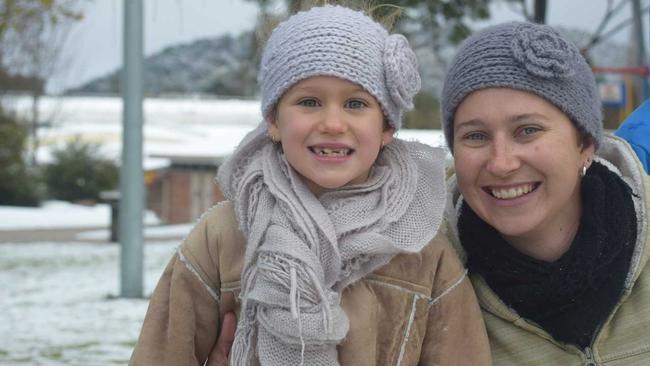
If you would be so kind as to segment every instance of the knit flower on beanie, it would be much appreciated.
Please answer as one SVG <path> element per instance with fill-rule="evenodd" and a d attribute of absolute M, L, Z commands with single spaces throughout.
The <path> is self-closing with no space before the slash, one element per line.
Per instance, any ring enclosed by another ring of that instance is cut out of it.
<path fill-rule="evenodd" d="M 387 88 L 394 103 L 400 108 L 409 110 L 413 108 L 412 100 L 414 96 L 419 90 L 421 86 L 421 81 L 417 67 L 418 67 L 416 57 L 409 44 L 407 39 L 402 35 L 398 34 L 393 34 L 387 38 L 384 51 L 384 64 Z"/>
<path fill-rule="evenodd" d="M 550 28 L 539 28 L 519 27 L 520 29 L 514 32 L 514 36 L 511 43 L 511 48 L 514 58 L 522 64 L 531 74 L 544 78 L 561 78 L 570 77 L 575 74 L 574 70 L 572 66 L 576 61 L 579 56 L 576 52 L 575 48 L 561 37 L 557 32 Z"/>

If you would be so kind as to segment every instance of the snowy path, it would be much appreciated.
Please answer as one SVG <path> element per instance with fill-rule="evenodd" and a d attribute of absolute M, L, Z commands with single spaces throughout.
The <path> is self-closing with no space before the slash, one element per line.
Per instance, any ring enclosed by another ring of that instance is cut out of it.
<path fill-rule="evenodd" d="M 22 243 L 0 245 L 0 365 L 13 366 L 41 365 L 48 366 L 71 365 L 127 365 L 148 305 L 148 300 L 112 299 L 119 291 L 119 246 L 114 244 L 62 243 Z M 173 254 L 178 241 L 148 243 L 145 247 L 145 295 L 151 293 L 167 262 Z"/>
<path fill-rule="evenodd" d="M 45 201 L 41 207 L 26 207 L 0 206 L 0 231 L 5 230 L 33 230 L 71 228 L 84 228 L 107 227 L 110 223 L 110 207 L 106 204 L 97 204 L 93 206 L 86 206 L 60 201 Z M 157 224 L 159 221 L 152 212 L 147 212 L 145 216 L 144 222 L 150 225 Z"/>

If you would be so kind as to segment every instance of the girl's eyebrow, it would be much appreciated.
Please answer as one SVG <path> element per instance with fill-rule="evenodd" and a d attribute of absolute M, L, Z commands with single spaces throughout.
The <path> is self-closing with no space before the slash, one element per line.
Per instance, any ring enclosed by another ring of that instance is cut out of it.
<path fill-rule="evenodd" d="M 323 87 L 319 85 L 313 85 L 315 86 L 308 85 L 304 85 L 302 86 L 298 86 L 292 89 L 295 91 L 316 92 L 323 90 Z M 355 86 L 348 89 L 343 90 L 344 92 L 351 93 L 362 92 L 367 94 L 371 94 L 368 92 L 360 86 Z"/>
<path fill-rule="evenodd" d="M 287 94 L 299 92 L 313 92 L 317 89 L 312 87 L 298 86 L 299 87 L 290 88 L 287 92 Z"/>

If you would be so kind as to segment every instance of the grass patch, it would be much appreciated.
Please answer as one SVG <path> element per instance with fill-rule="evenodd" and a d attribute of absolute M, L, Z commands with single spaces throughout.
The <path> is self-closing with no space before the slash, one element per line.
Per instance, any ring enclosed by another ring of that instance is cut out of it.
<path fill-rule="evenodd" d="M 59 361 L 63 361 L 64 357 L 63 352 L 70 350 L 82 350 L 90 348 L 101 344 L 98 342 L 85 342 L 83 343 L 67 345 L 62 347 L 55 347 L 45 350 L 40 354 L 45 358 L 51 360 Z"/>
<path fill-rule="evenodd" d="M 91 347 L 100 345 L 100 343 L 98 342 L 85 342 L 87 343 L 83 343 L 72 345 L 66 346 L 65 349 L 71 349 L 75 350 L 86 349 Z"/>
<path fill-rule="evenodd" d="M 129 360 L 129 359 L 114 359 L 110 360 L 105 360 L 110 364 L 120 365 L 124 365 L 128 364 Z"/>
<path fill-rule="evenodd" d="M 55 360 L 59 361 L 63 359 L 63 353 L 61 349 L 57 348 L 53 349 L 49 349 L 43 352 L 42 351 L 42 356 L 46 358 L 51 360 Z"/>
<path fill-rule="evenodd" d="M 8 361 L 20 363 L 23 363 L 29 365 L 33 364 L 33 359 L 30 357 L 20 357 L 16 358 L 12 358 L 8 359 Z M 4 360 L 0 358 L 0 361 Z"/>
<path fill-rule="evenodd" d="M 135 340 L 131 341 L 123 341 L 116 343 L 120 346 L 122 346 L 128 348 L 135 348 L 135 346 L 137 342 L 138 341 Z"/>

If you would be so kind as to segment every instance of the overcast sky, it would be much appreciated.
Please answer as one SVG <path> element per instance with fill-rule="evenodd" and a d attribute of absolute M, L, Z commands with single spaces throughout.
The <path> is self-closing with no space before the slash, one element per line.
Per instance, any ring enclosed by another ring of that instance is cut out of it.
<path fill-rule="evenodd" d="M 220 35 L 228 32 L 236 34 L 253 27 L 257 14 L 257 8 L 254 2 L 241 0 L 143 0 L 145 5 L 145 54 L 149 55 L 171 45 L 188 42 L 196 39 Z M 119 68 L 122 62 L 122 46 L 123 0 L 90 0 L 84 10 L 84 19 L 72 27 L 62 54 L 61 63 L 56 75 L 48 85 L 48 89 L 55 92 L 70 87 L 77 86 L 84 82 Z M 605 11 L 607 0 L 548 0 L 547 23 L 583 29 L 589 31 L 595 30 Z M 480 28 L 488 24 L 510 20 L 522 20 L 521 16 L 511 10 L 509 6 L 497 2 L 492 8 L 492 20 L 487 23 L 476 24 L 475 28 Z M 611 21 L 611 27 L 630 16 L 630 5 L 626 5 L 622 14 Z M 627 29 L 620 32 L 615 38 L 623 43 L 630 34 Z M 646 45 L 648 42 L 648 17 L 645 13 Z"/>

